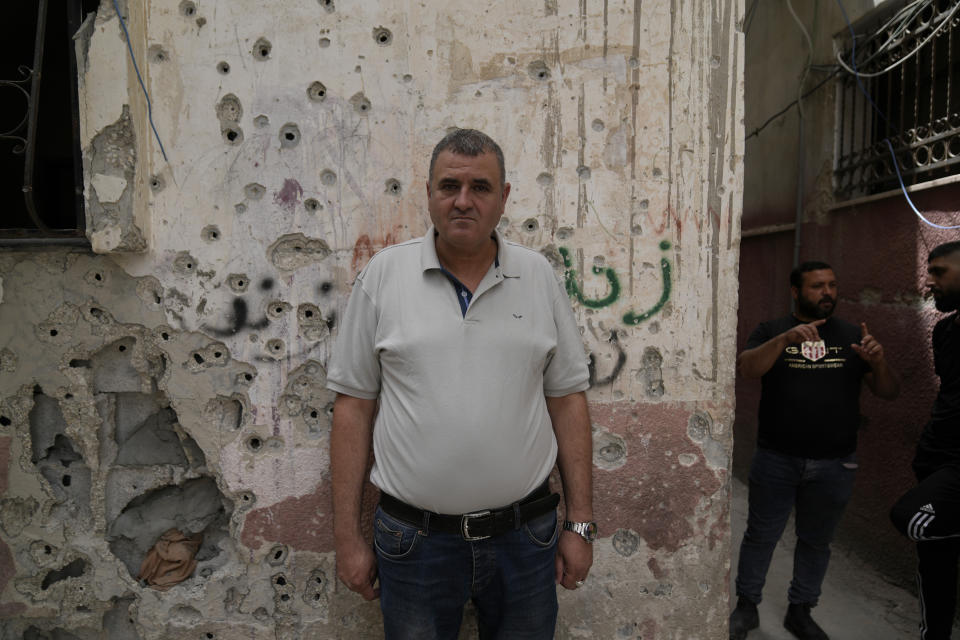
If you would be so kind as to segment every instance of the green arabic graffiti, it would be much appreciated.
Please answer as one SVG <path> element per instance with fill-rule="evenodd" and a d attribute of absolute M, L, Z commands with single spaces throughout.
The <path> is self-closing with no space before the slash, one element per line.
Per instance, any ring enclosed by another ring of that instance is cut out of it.
<path fill-rule="evenodd" d="M 609 285 L 609 293 L 602 298 L 592 299 L 584 298 L 576 277 L 576 271 L 571 268 L 572 264 L 568 249 L 560 246 L 559 251 L 563 259 L 565 269 L 565 287 L 569 296 L 589 308 L 596 309 L 609 306 L 618 300 L 621 288 L 618 277 L 612 268 L 595 266 L 591 269 L 595 275 L 605 275 Z M 640 313 L 629 311 L 622 318 L 624 323 L 630 325 L 637 325 L 647 320 L 661 311 L 670 298 L 672 289 L 671 270 L 670 262 L 663 256 L 660 261 L 662 280 L 662 292 L 658 301 L 649 309 Z M 659 245 L 661 251 L 668 251 L 672 246 L 668 240 L 662 240 Z"/>
<path fill-rule="evenodd" d="M 569 255 L 569 251 L 564 247 L 560 247 L 559 250 L 566 268 L 565 275 L 565 285 L 568 296 L 577 300 L 586 307 L 594 309 L 606 307 L 613 303 L 619 298 L 620 290 L 620 283 L 613 269 L 605 267 L 593 266 L 592 270 L 595 275 L 605 275 L 609 285 L 609 292 L 605 297 L 597 299 L 584 298 L 576 278 L 576 271 L 570 268 L 572 264 Z"/>

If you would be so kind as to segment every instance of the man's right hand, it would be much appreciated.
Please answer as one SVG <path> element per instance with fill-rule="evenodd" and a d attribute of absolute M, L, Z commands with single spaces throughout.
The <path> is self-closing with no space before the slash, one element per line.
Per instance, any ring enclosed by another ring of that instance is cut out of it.
<path fill-rule="evenodd" d="M 809 341 L 819 341 L 820 337 L 817 328 L 826 322 L 825 318 L 806 324 L 798 325 L 785 332 L 784 337 L 788 344 L 808 342 Z"/>
<path fill-rule="evenodd" d="M 337 574 L 340 580 L 351 590 L 358 593 L 366 600 L 373 600 L 379 597 L 379 588 L 374 586 L 377 580 L 377 574 L 376 557 L 371 547 L 362 539 L 339 542 L 335 545 Z"/>

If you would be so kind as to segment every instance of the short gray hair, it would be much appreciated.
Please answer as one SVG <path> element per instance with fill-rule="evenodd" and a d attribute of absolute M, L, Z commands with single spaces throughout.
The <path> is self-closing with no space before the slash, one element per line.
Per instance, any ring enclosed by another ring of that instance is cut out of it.
<path fill-rule="evenodd" d="M 505 185 L 505 164 L 503 152 L 499 145 L 488 135 L 478 130 L 472 129 L 455 129 L 446 135 L 435 147 L 432 153 L 429 169 L 429 179 L 432 183 L 433 173 L 437 158 L 444 150 L 455 154 L 475 157 L 485 153 L 493 153 L 496 157 L 500 172 L 501 188 Z"/>

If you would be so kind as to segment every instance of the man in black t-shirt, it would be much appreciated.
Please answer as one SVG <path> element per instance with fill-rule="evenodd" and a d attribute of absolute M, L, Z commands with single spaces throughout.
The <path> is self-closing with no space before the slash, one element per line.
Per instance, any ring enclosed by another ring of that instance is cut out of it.
<path fill-rule="evenodd" d="M 960 557 L 960 316 L 957 312 L 960 307 L 960 241 L 938 245 L 929 255 L 926 286 L 933 295 L 937 311 L 955 312 L 935 324 L 932 340 L 935 370 L 941 381 L 931 414 L 919 441 L 912 467 L 920 483 L 904 495 L 892 508 L 891 517 L 898 530 L 917 543 L 921 614 L 921 638 L 925 640 L 950 639 L 957 599 L 958 561 Z"/>
<path fill-rule="evenodd" d="M 760 623 L 757 608 L 773 552 L 794 507 L 797 538 L 792 581 L 788 592 L 789 606 L 783 626 L 801 640 L 825 640 L 829 638 L 810 616 L 810 609 L 817 604 L 830 553 L 829 545 L 853 487 L 857 433 L 860 421 L 859 396 L 862 381 L 880 398 L 894 399 L 899 391 L 899 380 L 886 361 L 882 347 L 863 323 L 858 327 L 832 316 L 839 292 L 833 268 L 822 262 L 804 262 L 791 272 L 790 283 L 797 310 L 791 315 L 758 325 L 737 361 L 738 371 L 747 378 L 761 378 L 761 397 L 758 415 L 758 447 L 751 466 L 749 481 L 749 516 L 740 550 L 736 588 L 738 602 L 729 619 L 730 640 L 741 640 Z"/>

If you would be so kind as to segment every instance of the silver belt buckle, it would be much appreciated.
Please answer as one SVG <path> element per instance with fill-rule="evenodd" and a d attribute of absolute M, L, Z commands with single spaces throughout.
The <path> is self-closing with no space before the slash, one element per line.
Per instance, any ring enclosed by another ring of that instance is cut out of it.
<path fill-rule="evenodd" d="M 462 515 L 461 522 L 461 532 L 465 541 L 477 541 L 489 538 L 489 535 L 477 536 L 472 536 L 469 532 L 469 521 L 472 519 L 490 514 L 490 510 L 483 510 Z"/>

